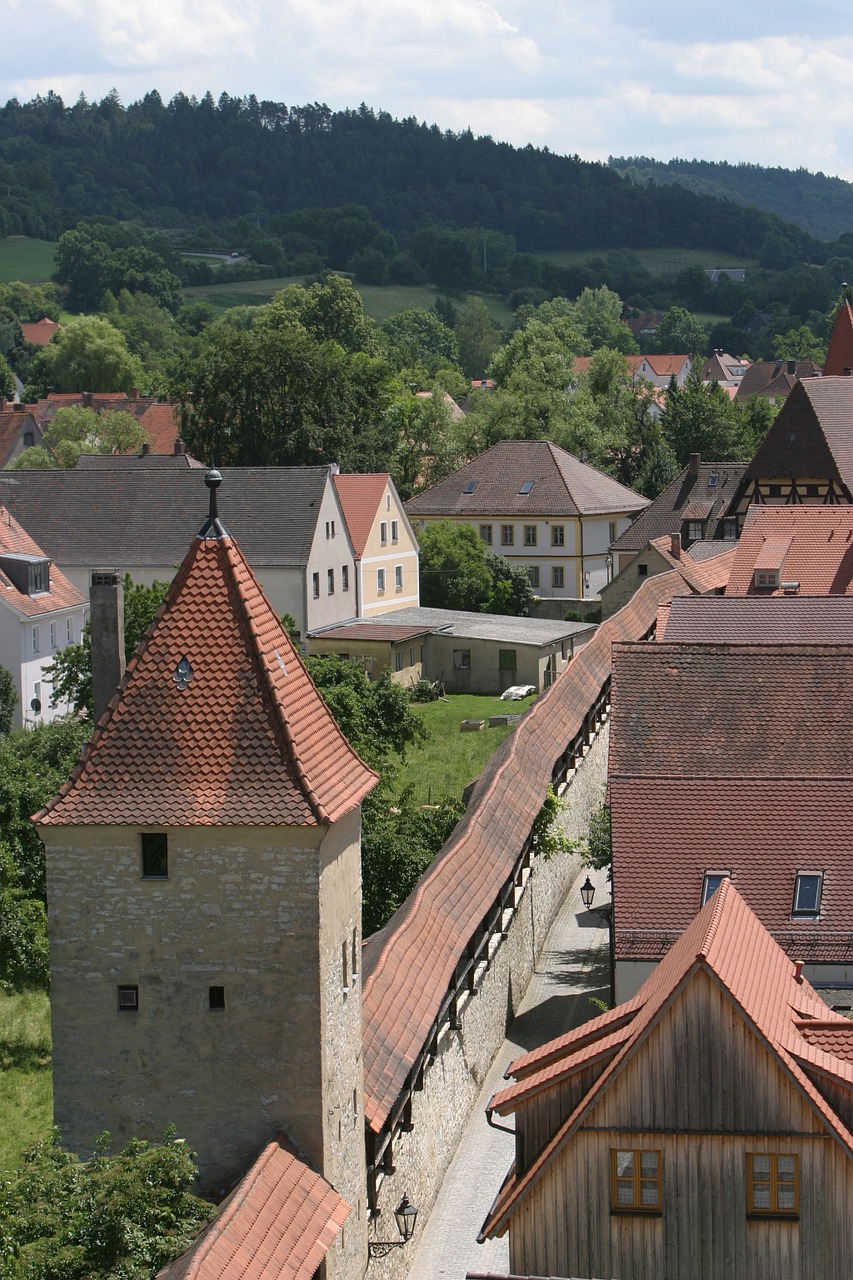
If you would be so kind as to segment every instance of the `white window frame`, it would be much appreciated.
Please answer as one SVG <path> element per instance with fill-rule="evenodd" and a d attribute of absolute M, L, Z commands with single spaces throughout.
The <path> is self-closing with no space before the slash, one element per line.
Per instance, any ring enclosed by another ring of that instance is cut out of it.
<path fill-rule="evenodd" d="M 714 870 L 710 869 L 705 871 L 703 878 L 700 906 L 704 906 L 719 887 L 723 880 L 731 878 L 731 870 Z"/>
<path fill-rule="evenodd" d="M 386 572 L 384 567 L 377 569 L 377 593 L 384 594 L 386 587 Z"/>
<path fill-rule="evenodd" d="M 403 565 L 395 565 L 395 590 L 400 591 L 403 589 Z"/>
<path fill-rule="evenodd" d="M 399 543 L 399 520 L 391 520 L 391 537 L 392 545 Z"/>
<path fill-rule="evenodd" d="M 35 654 L 40 652 L 40 627 L 37 625 L 32 627 L 32 650 Z"/>
<path fill-rule="evenodd" d="M 824 875 L 822 871 L 813 870 L 809 871 L 801 870 L 796 874 L 791 916 L 802 918 L 818 918 L 820 914 Z M 814 909 L 799 906 L 801 891 L 805 886 L 805 880 L 817 880 L 816 902 Z"/>
<path fill-rule="evenodd" d="M 388 540 L 388 521 L 380 521 L 380 546 L 387 546 Z"/>

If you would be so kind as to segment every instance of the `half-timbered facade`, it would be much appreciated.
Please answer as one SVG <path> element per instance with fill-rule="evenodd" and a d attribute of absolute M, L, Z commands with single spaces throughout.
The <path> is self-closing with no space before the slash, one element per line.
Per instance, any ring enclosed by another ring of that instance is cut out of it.
<path fill-rule="evenodd" d="M 511 1271 L 517 1276 L 611 1277 L 615 1280 L 846 1280 L 853 1268 L 853 1133 L 853 1025 L 828 1009 L 802 976 L 801 966 L 776 944 L 729 881 L 724 881 L 640 991 L 627 1002 L 510 1064 L 515 1082 L 492 1098 L 489 1113 L 515 1116 L 516 1159 L 483 1228 L 481 1239 L 509 1231 Z"/>

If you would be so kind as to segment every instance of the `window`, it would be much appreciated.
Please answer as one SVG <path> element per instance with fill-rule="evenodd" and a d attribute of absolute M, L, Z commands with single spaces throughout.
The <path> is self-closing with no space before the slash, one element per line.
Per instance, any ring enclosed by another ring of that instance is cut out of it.
<path fill-rule="evenodd" d="M 540 571 L 539 566 L 533 565 L 527 567 L 527 572 L 530 585 L 534 588 L 538 589 L 540 585 Z"/>
<path fill-rule="evenodd" d="M 395 654 L 395 669 L 397 672 L 402 671 L 403 667 L 403 654 L 402 650 L 397 650 Z"/>
<path fill-rule="evenodd" d="M 737 519 L 727 518 L 722 520 L 721 529 L 721 535 L 724 540 L 735 540 L 737 536 Z"/>
<path fill-rule="evenodd" d="M 519 495 L 526 496 L 530 493 L 534 485 L 534 481 L 528 481 L 523 482 L 519 490 Z"/>
<path fill-rule="evenodd" d="M 524 525 L 524 545 L 530 547 L 535 547 L 537 544 L 537 527 L 534 525 Z"/>
<path fill-rule="evenodd" d="M 730 878 L 730 871 L 706 871 L 704 875 L 702 888 L 701 905 L 704 906 L 710 898 L 716 891 L 721 883 L 725 879 Z"/>
<path fill-rule="evenodd" d="M 564 566 L 552 566 L 552 588 L 564 588 Z"/>
<path fill-rule="evenodd" d="M 32 648 L 34 653 L 38 653 L 40 650 L 40 628 L 36 626 L 32 628 Z"/>
<path fill-rule="evenodd" d="M 385 590 L 385 568 L 381 568 L 377 570 L 377 591 L 382 594 Z"/>
<path fill-rule="evenodd" d="M 770 484 L 768 488 L 768 496 L 778 498 L 782 496 L 782 488 L 781 484 Z"/>
<path fill-rule="evenodd" d="M 499 670 L 503 672 L 515 672 L 517 664 L 517 650 L 499 650 Z"/>
<path fill-rule="evenodd" d="M 224 986 L 209 986 L 209 1010 L 225 1010 L 225 991 Z"/>
<path fill-rule="evenodd" d="M 703 521 L 689 520 L 686 523 L 686 534 L 688 539 L 692 541 L 701 540 L 703 536 Z"/>
<path fill-rule="evenodd" d="M 49 563 L 46 561 L 30 564 L 29 577 L 29 588 L 28 595 L 34 595 L 49 592 L 50 588 L 49 579 Z"/>
<path fill-rule="evenodd" d="M 806 484 L 803 488 L 803 492 L 804 496 L 812 498 L 819 496 L 819 485 L 815 484 Z"/>
<path fill-rule="evenodd" d="M 453 667 L 457 670 L 471 670 L 471 651 L 466 649 L 464 650 L 453 650 Z"/>
<path fill-rule="evenodd" d="M 822 885 L 822 873 L 797 873 L 792 910 L 792 915 L 807 916 L 815 916 L 819 914 Z"/>
<path fill-rule="evenodd" d="M 419 660 L 422 665 L 425 659 L 425 644 L 422 643 L 419 648 Z"/>
<path fill-rule="evenodd" d="M 615 521 L 609 521 L 609 542 L 611 543 L 615 541 L 618 535 L 618 523 Z"/>
<path fill-rule="evenodd" d="M 34 432 L 28 431 L 23 433 L 23 444 L 24 448 L 34 447 Z"/>
<path fill-rule="evenodd" d="M 491 524 L 481 524 L 479 527 L 479 535 L 481 540 L 488 545 L 491 546 L 493 541 L 493 530 Z"/>
<path fill-rule="evenodd" d="M 50 624 L 50 645 L 52 649 L 57 647 L 57 634 L 56 623 L 52 622 Z"/>
<path fill-rule="evenodd" d="M 349 587 L 348 574 L 348 566 L 344 564 L 341 568 L 341 588 L 342 592 L 347 592 Z"/>
<path fill-rule="evenodd" d="M 397 544 L 399 540 L 399 522 L 396 520 L 391 520 L 391 534 L 392 544 Z"/>
<path fill-rule="evenodd" d="M 613 1212 L 646 1213 L 660 1213 L 662 1206 L 661 1183 L 661 1152 L 656 1150 L 611 1150 L 611 1208 Z"/>
<path fill-rule="evenodd" d="M 314 599 L 318 599 L 320 594 L 320 585 L 319 572 L 312 573 L 312 594 Z"/>
<path fill-rule="evenodd" d="M 747 1210 L 750 1215 L 796 1217 L 799 1210 L 799 1183 L 798 1154 L 767 1154 L 747 1153 Z"/>
<path fill-rule="evenodd" d="M 390 511 L 391 503 L 391 498 L 390 494 L 386 494 L 386 511 Z"/>
<path fill-rule="evenodd" d="M 771 590 L 777 588 L 779 584 L 779 570 L 754 570 L 754 584 L 757 589 L 767 589 Z"/>
<path fill-rule="evenodd" d="M 501 525 L 501 545 L 506 546 L 510 546 L 514 545 L 514 525 Z"/>
<path fill-rule="evenodd" d="M 562 525 L 551 525 L 551 546 L 565 546 L 565 527 Z"/>
<path fill-rule="evenodd" d="M 69 644 L 73 642 L 73 623 L 70 617 L 66 619 L 66 642 Z"/>
<path fill-rule="evenodd" d="M 118 1008 L 119 1011 L 137 1011 L 139 1007 L 138 996 L 138 987 L 135 985 L 120 985 L 117 990 Z"/>
<path fill-rule="evenodd" d="M 327 571 L 327 595 L 333 595 L 335 590 L 334 575 L 334 569 L 330 567 Z"/>
<path fill-rule="evenodd" d="M 384 546 L 387 545 L 388 539 L 388 524 L 385 520 L 380 523 L 380 544 Z"/>
<path fill-rule="evenodd" d="M 403 566 L 398 564 L 395 568 L 395 590 L 402 590 L 403 586 Z"/>
<path fill-rule="evenodd" d="M 637 567 L 637 577 L 644 577 L 648 576 L 648 563 L 640 563 Z"/>
<path fill-rule="evenodd" d="M 468 495 L 473 494 L 477 486 L 478 481 L 475 479 L 468 481 L 465 486 L 463 490 L 463 494 Z"/>
<path fill-rule="evenodd" d="M 330 540 L 330 522 L 326 520 L 325 525 L 325 532 L 326 540 Z"/>
<path fill-rule="evenodd" d="M 143 878 L 154 878 L 163 879 L 168 877 L 168 838 L 166 833 L 141 833 L 140 838 L 142 874 Z"/>
<path fill-rule="evenodd" d="M 415 646 L 410 646 L 409 651 L 409 666 L 414 666 L 416 659 L 416 651 Z"/>
<path fill-rule="evenodd" d="M 30 705 L 34 715 L 36 718 L 40 715 L 42 707 L 41 694 L 41 681 L 34 682 L 34 695 Z"/>

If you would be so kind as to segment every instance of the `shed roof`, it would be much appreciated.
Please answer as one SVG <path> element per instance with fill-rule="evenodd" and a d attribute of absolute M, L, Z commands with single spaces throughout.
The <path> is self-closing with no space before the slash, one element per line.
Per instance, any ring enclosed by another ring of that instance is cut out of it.
<path fill-rule="evenodd" d="M 509 876 L 543 802 L 556 760 L 579 730 L 594 698 L 604 687 L 610 675 L 610 647 L 613 640 L 643 637 L 654 624 L 659 602 L 689 590 L 677 574 L 662 574 L 645 582 L 626 607 L 608 619 L 491 757 L 473 792 L 466 813 L 406 901 L 383 928 L 366 941 L 364 952 L 363 1016 L 366 1120 L 372 1131 L 379 1132 L 395 1104 L 439 1010 L 458 960 Z"/>
<path fill-rule="evenodd" d="M 354 619 L 347 621 L 347 628 L 354 633 L 381 626 L 416 629 L 417 633 L 436 632 L 459 638 L 480 639 L 539 647 L 557 644 L 564 640 L 594 631 L 596 624 L 588 622 L 571 622 L 433 608 L 422 606 L 411 606 L 382 616 L 382 621 Z M 339 623 L 332 626 L 316 630 L 310 635 L 323 636 L 339 629 Z"/>
<path fill-rule="evenodd" d="M 217 1218 L 208 1225 L 185 1253 L 157 1273 L 157 1280 L 311 1280 L 352 1209 L 327 1181 L 305 1164 L 285 1137 L 280 1136 L 266 1146 L 229 1197 L 221 1204 Z"/>
<path fill-rule="evenodd" d="M 310 825 L 333 822 L 360 802 L 378 780 L 349 746 L 236 544 L 220 525 L 206 526 L 194 540 L 153 623 L 133 657 L 121 685 L 69 781 L 35 819 L 41 825 L 90 825 L 245 826 Z"/>
<path fill-rule="evenodd" d="M 617 1084 L 620 1071 L 638 1051 L 648 1031 L 698 973 L 710 974 L 729 996 L 736 1011 L 775 1057 L 781 1070 L 810 1104 L 817 1118 L 848 1155 L 853 1157 L 853 1136 L 839 1114 L 816 1087 L 809 1072 L 827 1074 L 848 1097 L 853 1090 L 853 1064 L 848 1057 L 853 1041 L 853 1026 L 841 1015 L 833 1015 L 806 980 L 796 977 L 793 962 L 776 943 L 730 881 L 723 881 L 717 892 L 695 917 L 634 997 L 605 1015 L 511 1064 L 508 1075 L 522 1067 L 520 1083 L 496 1094 L 489 1107 L 503 1114 L 513 1111 L 524 1097 L 539 1088 L 551 1087 L 558 1062 L 564 1078 L 589 1058 L 591 1038 L 612 1038 L 613 1023 L 628 1018 L 628 1035 L 621 1043 L 609 1044 L 610 1061 L 522 1175 L 511 1171 L 484 1225 L 480 1238 L 505 1232 L 510 1217 L 606 1091 Z M 829 1030 L 822 1043 L 803 1032 L 816 1021 Z M 549 1078 L 536 1077 L 537 1053 Z M 844 1053 L 830 1051 L 829 1040 Z"/>
<path fill-rule="evenodd" d="M 515 516 L 567 517 L 640 511 L 648 505 L 648 500 L 549 441 L 510 440 L 498 443 L 461 468 L 405 503 L 409 516 Z M 529 484 L 531 489 L 525 493 L 521 491 Z"/>
<path fill-rule="evenodd" d="M 726 596 L 785 594 L 783 583 L 797 584 L 796 590 L 805 596 L 853 595 L 853 506 L 797 506 L 753 506 L 749 508 L 726 588 Z M 780 584 L 777 589 L 755 588 L 755 571 L 762 568 L 779 570 Z"/>

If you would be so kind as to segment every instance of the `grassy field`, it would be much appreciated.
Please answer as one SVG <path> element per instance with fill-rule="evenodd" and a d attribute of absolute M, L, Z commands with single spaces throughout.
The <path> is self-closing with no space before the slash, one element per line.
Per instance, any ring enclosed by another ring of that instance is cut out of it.
<path fill-rule="evenodd" d="M 0 1172 L 16 1167 L 22 1152 L 34 1143 L 50 1134 L 52 1121 L 51 1038 L 48 996 L 40 993 L 5 995 L 0 991 Z"/>
<path fill-rule="evenodd" d="M 488 727 L 488 718 L 493 715 L 522 713 L 532 704 L 533 696 L 520 702 L 501 702 L 497 696 L 449 695 L 448 700 L 415 705 L 413 709 L 422 719 L 430 734 L 428 742 L 417 749 L 408 751 L 405 765 L 401 767 L 396 786 L 397 795 L 408 786 L 414 787 L 414 798 L 417 803 L 434 803 L 449 799 L 460 799 L 465 786 L 480 774 L 488 759 L 510 731 L 510 727 Z M 486 720 L 486 726 L 482 732 L 461 733 L 459 726 L 464 719 Z"/>
<path fill-rule="evenodd" d="M 720 267 L 747 267 L 755 265 L 755 260 L 726 252 L 700 249 L 649 248 L 632 250 L 650 273 L 661 276 L 674 276 L 687 267 L 697 265 L 703 268 Z M 549 260 L 559 266 L 577 265 L 595 257 L 605 256 L 609 250 L 584 249 L 569 251 L 540 251 L 534 255 L 542 260 Z"/>
<path fill-rule="evenodd" d="M 14 236 L 0 239 L 0 282 L 18 280 L 31 284 L 39 284 L 48 281 L 55 267 L 54 256 L 55 242 L 42 241 L 21 236 Z"/>

